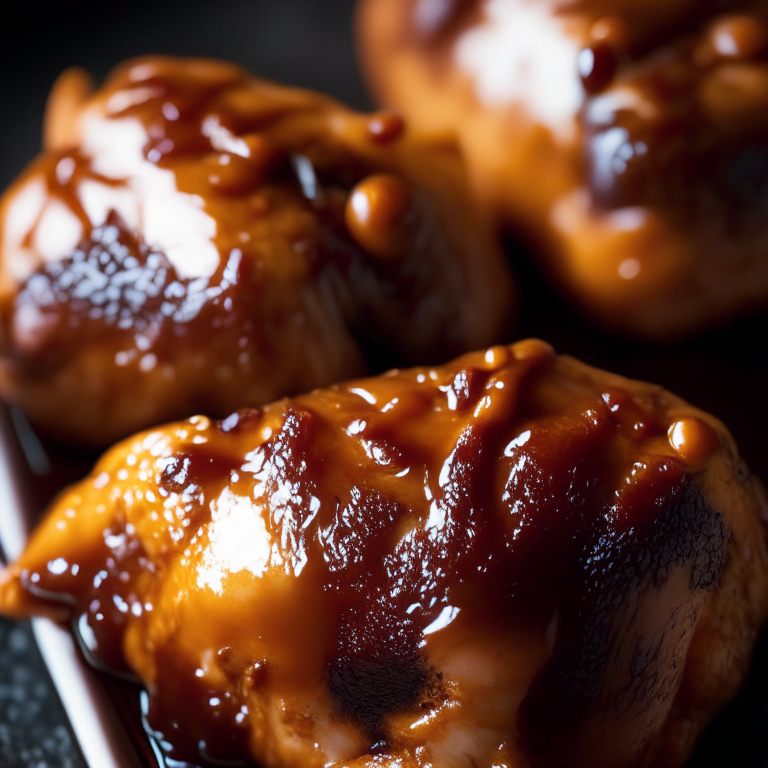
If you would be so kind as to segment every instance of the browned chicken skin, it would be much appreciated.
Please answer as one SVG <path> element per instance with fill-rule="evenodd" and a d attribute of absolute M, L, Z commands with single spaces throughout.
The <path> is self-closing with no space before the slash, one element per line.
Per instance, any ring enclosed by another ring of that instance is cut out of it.
<path fill-rule="evenodd" d="M 133 437 L 106 453 L 89 478 L 62 494 L 20 559 L 0 576 L 0 610 L 10 615 L 72 615 L 93 655 L 111 667 L 132 669 L 151 694 L 150 721 L 179 759 L 247 757 L 265 768 L 343 766 L 663 768 L 682 765 L 709 718 L 733 696 L 746 675 L 756 634 L 768 616 L 768 563 L 765 494 L 742 463 L 723 425 L 658 387 L 622 379 L 557 355 L 543 342 L 527 341 L 465 356 L 443 367 L 395 371 L 234 414 L 218 423 L 199 417 Z"/>
<path fill-rule="evenodd" d="M 457 152 L 448 143 L 419 139 L 396 116 L 357 114 L 325 96 L 263 83 L 238 67 L 221 62 L 154 57 L 136 60 L 119 67 L 95 93 L 85 73 L 75 70 L 63 75 L 51 96 L 46 123 L 46 152 L 25 172 L 0 203 L 0 396 L 21 405 L 38 425 L 64 440 L 102 445 L 158 422 L 202 412 L 219 415 L 366 372 L 370 358 L 385 363 L 438 361 L 498 339 L 511 312 L 510 279 L 495 243 L 467 196 Z"/>
<path fill-rule="evenodd" d="M 360 55 L 383 102 L 400 109 L 414 125 L 430 130 L 455 129 L 461 139 L 479 195 L 534 243 L 550 276 L 590 314 L 611 330 L 660 340 L 691 333 L 768 302 L 768 4 L 763 0 L 649 0 L 360 0 Z"/>

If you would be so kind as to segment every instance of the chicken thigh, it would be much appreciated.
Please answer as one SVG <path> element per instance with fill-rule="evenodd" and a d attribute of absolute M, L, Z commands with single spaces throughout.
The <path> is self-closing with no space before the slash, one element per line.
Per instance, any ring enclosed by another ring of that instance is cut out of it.
<path fill-rule="evenodd" d="M 0 397 L 21 406 L 38 427 L 67 442 L 102 446 L 150 425 L 203 412 L 217 416 L 394 364 L 438 361 L 500 339 L 512 309 L 510 278 L 496 243 L 468 196 L 458 153 L 448 141 L 415 137 L 399 118 L 387 114 L 359 115 L 327 97 L 260 81 L 235 65 L 207 60 L 150 57 L 123 64 L 93 93 L 86 74 L 75 69 L 62 76 L 51 97 L 46 124 L 47 149 L 14 184 L 0 203 Z"/>
<path fill-rule="evenodd" d="M 733 441 L 720 423 L 660 388 L 597 371 L 531 340 L 467 355 L 442 367 L 395 371 L 232 414 L 218 423 L 200 416 L 131 438 L 108 452 L 86 480 L 61 494 L 20 559 L 0 575 L 0 610 L 9 615 L 72 618 L 90 655 L 108 668 L 133 671 L 148 689 L 150 724 L 173 759 L 250 760 L 264 768 L 410 766 L 442 768 L 671 768 L 684 764 L 707 721 L 735 694 L 747 674 L 756 635 L 768 617 L 768 563 L 765 494 L 738 457 Z"/>
<path fill-rule="evenodd" d="M 360 57 L 381 100 L 401 110 L 413 124 L 428 130 L 456 130 L 467 156 L 478 195 L 524 237 L 541 267 L 586 313 L 613 332 L 664 341 L 693 333 L 768 304 L 768 4 L 763 0 L 409 0 L 359 0 Z"/>

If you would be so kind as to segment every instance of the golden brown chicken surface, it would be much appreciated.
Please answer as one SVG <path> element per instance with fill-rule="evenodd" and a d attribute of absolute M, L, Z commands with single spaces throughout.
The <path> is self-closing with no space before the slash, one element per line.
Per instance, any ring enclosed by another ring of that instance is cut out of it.
<path fill-rule="evenodd" d="M 132 61 L 118 68 L 96 92 L 83 71 L 66 72 L 52 92 L 46 122 L 46 149 L 0 201 L 0 396 L 22 406 L 37 425 L 65 440 L 102 445 L 156 423 L 201 412 L 223 416 L 239 407 L 258 404 L 366 372 L 369 363 L 435 362 L 498 339 L 511 312 L 511 285 L 503 259 L 468 196 L 458 153 L 447 143 L 416 138 L 400 119 L 387 114 L 361 115 L 324 96 L 262 82 L 234 65 L 215 61 L 153 57 Z"/>
<path fill-rule="evenodd" d="M 398 108 L 420 128 L 457 130 L 479 194 L 535 244 L 547 271 L 587 312 L 614 331 L 662 339 L 690 333 L 768 303 L 768 2 L 752 0 L 621 0 L 360 0 L 360 54 L 376 90 L 387 104 Z"/>
<path fill-rule="evenodd" d="M 113 668 L 132 669 L 147 686 L 151 702 L 149 720 L 178 759 L 247 757 L 264 768 L 343 766 L 614 768 L 681 766 L 710 717 L 733 696 L 746 675 L 756 634 L 768 616 L 768 563 L 765 494 L 742 463 L 723 425 L 658 387 L 622 379 L 557 355 L 543 342 L 527 341 L 465 356 L 443 367 L 395 371 L 234 414 L 219 423 L 198 417 L 131 438 L 107 453 L 88 478 L 60 496 L 20 559 L 0 576 L 0 610 L 9 615 L 72 615 L 93 655 Z"/>

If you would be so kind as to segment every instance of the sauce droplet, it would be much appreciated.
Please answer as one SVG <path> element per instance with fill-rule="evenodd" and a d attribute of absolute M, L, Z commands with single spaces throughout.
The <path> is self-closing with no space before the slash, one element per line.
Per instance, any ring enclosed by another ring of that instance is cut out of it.
<path fill-rule="evenodd" d="M 406 252 L 408 241 L 408 221 L 411 210 L 411 193 L 406 183 L 398 177 L 388 174 L 378 174 L 362 180 L 352 191 L 346 205 L 345 218 L 348 229 L 356 241 L 373 256 L 387 260 L 401 257 Z"/>
<path fill-rule="evenodd" d="M 384 145 L 391 143 L 399 138 L 403 133 L 405 126 L 404 120 L 398 115 L 387 113 L 382 113 L 372 117 L 368 124 L 367 129 L 369 137 L 374 143 Z"/>
<path fill-rule="evenodd" d="M 667 431 L 670 444 L 686 463 L 692 465 L 700 465 L 706 462 L 715 452 L 719 446 L 718 437 L 711 427 L 696 417 L 689 417 L 674 422 Z"/>
<path fill-rule="evenodd" d="M 578 56 L 578 69 L 584 89 L 589 94 L 595 94 L 605 89 L 612 81 L 616 73 L 617 63 L 615 52 L 611 46 L 603 42 L 597 42 L 582 49 Z"/>
<path fill-rule="evenodd" d="M 496 346 L 488 349 L 484 355 L 484 359 L 486 370 L 491 371 L 495 371 L 505 366 L 509 365 L 512 356 L 508 347 L 504 346 Z"/>
<path fill-rule="evenodd" d="M 556 354 L 554 348 L 548 343 L 540 339 L 533 338 L 522 340 L 514 344 L 511 349 L 516 360 L 537 362 L 555 358 Z"/>
<path fill-rule="evenodd" d="M 768 35 L 763 25 L 755 18 L 737 15 L 725 17 L 717 22 L 712 28 L 710 34 L 711 44 L 718 55 L 725 58 L 748 59 L 757 55 L 764 50 L 768 41 Z"/>
<path fill-rule="evenodd" d="M 602 17 L 593 23 L 590 33 L 592 40 L 606 43 L 610 45 L 615 51 L 625 49 L 628 42 L 628 33 L 626 22 L 619 17 L 611 17 Z"/>

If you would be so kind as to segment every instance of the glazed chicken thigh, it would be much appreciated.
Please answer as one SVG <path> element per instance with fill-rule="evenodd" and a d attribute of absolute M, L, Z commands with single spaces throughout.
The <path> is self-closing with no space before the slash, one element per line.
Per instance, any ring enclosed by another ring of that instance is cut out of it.
<path fill-rule="evenodd" d="M 17 181 L 0 203 L 0 397 L 21 406 L 36 425 L 64 441 L 102 446 L 153 424 L 202 412 L 220 415 L 397 363 L 438 361 L 499 339 L 512 309 L 511 283 L 500 252 L 468 196 L 458 153 L 447 141 L 419 139 L 394 115 L 359 115 L 327 97 L 260 81 L 237 66 L 217 61 L 149 57 L 121 65 L 98 91 L 78 69 L 64 74 L 51 95 L 46 124 L 46 151 Z"/>
<path fill-rule="evenodd" d="M 39 613 L 74 621 L 90 655 L 112 669 L 133 671 L 149 691 L 149 723 L 173 759 L 250 760 L 264 768 L 410 766 L 442 768 L 633 768 L 683 765 L 705 724 L 735 693 L 746 676 L 756 635 L 768 617 L 768 563 L 765 494 L 743 464 L 725 427 L 664 390 L 594 370 L 532 340 L 467 355 L 443 367 L 395 371 L 236 413 L 219 422 L 199 417 L 138 435 L 109 450 L 87 479 L 61 494 L 21 558 L 0 575 L 0 610 L 16 617 Z"/>
<path fill-rule="evenodd" d="M 359 0 L 360 57 L 381 100 L 403 112 L 413 124 L 427 130 L 456 130 L 466 154 L 478 195 L 524 237 L 544 271 L 591 316 L 611 331 L 662 341 L 691 334 L 748 311 L 768 306 L 768 4 L 763 0 L 651 0 Z"/>

